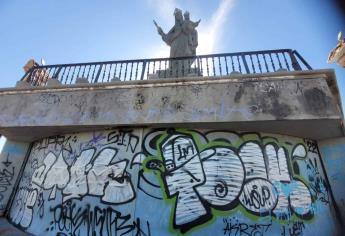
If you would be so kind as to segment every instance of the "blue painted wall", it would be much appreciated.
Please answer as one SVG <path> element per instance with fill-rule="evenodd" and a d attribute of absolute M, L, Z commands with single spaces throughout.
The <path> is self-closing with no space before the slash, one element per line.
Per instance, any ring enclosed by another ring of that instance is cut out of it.
<path fill-rule="evenodd" d="M 327 140 L 320 142 L 319 146 L 321 155 L 327 174 L 333 194 L 336 203 L 339 208 L 339 212 L 341 215 L 342 220 L 344 229 L 345 229 L 345 138 L 340 138 L 334 139 Z"/>
<path fill-rule="evenodd" d="M 336 235 L 339 231 L 332 203 L 320 162 L 317 145 L 314 141 L 273 134 L 247 133 L 213 130 L 159 129 L 129 129 L 127 130 L 112 130 L 56 136 L 40 140 L 34 143 L 9 215 L 9 220 L 18 227 L 35 235 Z"/>

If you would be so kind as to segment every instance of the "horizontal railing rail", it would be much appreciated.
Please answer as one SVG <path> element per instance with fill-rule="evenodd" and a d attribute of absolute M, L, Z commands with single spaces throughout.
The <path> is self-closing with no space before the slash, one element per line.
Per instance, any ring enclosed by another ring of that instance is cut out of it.
<path fill-rule="evenodd" d="M 64 84 L 69 84 L 86 82 L 91 83 L 100 83 L 118 81 L 143 80 L 162 78 L 170 78 L 194 76 L 225 76 L 235 74 L 244 74 L 267 73 L 281 71 L 289 71 L 310 70 L 312 69 L 309 65 L 297 51 L 289 49 L 229 53 L 204 55 L 200 55 L 192 57 L 166 58 L 142 59 L 81 63 L 49 65 L 36 66 L 30 69 L 24 76 L 22 80 L 30 83 L 35 86 L 42 86 L 46 85 L 49 79 L 55 79 Z"/>

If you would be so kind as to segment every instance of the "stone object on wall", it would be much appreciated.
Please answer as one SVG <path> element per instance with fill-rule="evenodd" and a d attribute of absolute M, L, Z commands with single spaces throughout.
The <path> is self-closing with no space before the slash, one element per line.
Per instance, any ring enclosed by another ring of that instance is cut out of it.
<path fill-rule="evenodd" d="M 327 60 L 327 63 L 332 63 L 336 62 L 343 67 L 345 67 L 345 38 L 343 38 L 342 33 L 343 32 L 339 32 L 338 37 L 338 43 L 336 46 L 330 53 Z"/>
<path fill-rule="evenodd" d="M 61 86 L 62 85 L 60 81 L 58 79 L 54 79 L 50 78 L 47 80 L 47 86 Z"/>
<path fill-rule="evenodd" d="M 27 82 L 28 81 L 24 81 L 20 80 L 22 81 L 17 81 L 15 87 L 18 88 L 28 88 L 32 87 L 31 83 Z"/>
<path fill-rule="evenodd" d="M 89 82 L 87 78 L 77 78 L 75 83 L 78 84 L 85 84 L 89 83 Z"/>
<path fill-rule="evenodd" d="M 219 130 L 161 129 L 126 128 L 53 136 L 34 142 L 9 213 L 9 220 L 22 230 L 37 235 L 207 235 L 335 235 L 340 232 L 324 173 L 321 167 L 321 161 L 316 142 L 311 140 L 280 135 Z"/>

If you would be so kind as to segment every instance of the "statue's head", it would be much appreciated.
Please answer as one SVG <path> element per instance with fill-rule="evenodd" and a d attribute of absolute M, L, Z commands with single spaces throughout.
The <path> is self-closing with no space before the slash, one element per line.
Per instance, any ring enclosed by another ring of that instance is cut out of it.
<path fill-rule="evenodd" d="M 185 11 L 184 16 L 185 21 L 186 20 L 190 20 L 190 13 L 187 11 Z"/>
<path fill-rule="evenodd" d="M 176 7 L 174 13 L 175 19 L 176 21 L 180 22 L 184 21 L 183 20 L 182 10 L 181 10 L 177 8 Z"/>

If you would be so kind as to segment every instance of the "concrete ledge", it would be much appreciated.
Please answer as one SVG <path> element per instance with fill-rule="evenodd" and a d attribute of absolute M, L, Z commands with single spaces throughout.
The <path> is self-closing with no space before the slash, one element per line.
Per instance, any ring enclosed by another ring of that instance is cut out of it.
<path fill-rule="evenodd" d="M 141 127 L 164 128 L 168 127 L 175 128 L 207 129 L 217 129 L 235 131 L 262 132 L 275 134 L 279 134 L 307 138 L 315 140 L 319 140 L 336 137 L 343 137 L 344 135 L 343 129 L 341 124 L 341 120 L 333 119 L 323 120 L 304 120 L 282 121 L 264 121 L 242 122 L 194 123 L 169 123 L 138 125 L 130 125 L 130 127 Z M 47 126 L 25 127 L 10 127 L 1 130 L 3 135 L 12 140 L 31 142 L 45 137 L 65 134 L 82 132 L 97 131 L 114 128 L 116 126 L 106 125 L 94 125 L 90 126 L 82 125 L 77 126 Z M 128 128 L 128 125 L 118 125 L 117 128 Z"/>
<path fill-rule="evenodd" d="M 317 73 L 311 71 L 297 74 L 289 72 L 272 73 L 259 76 L 237 75 L 233 77 L 205 78 L 188 78 L 178 79 L 125 82 L 117 82 L 102 84 L 76 85 L 27 89 L 4 89 L 0 91 L 0 132 L 11 139 L 27 141 L 63 132 L 78 132 L 86 130 L 118 126 L 142 126 L 165 127 L 169 126 L 182 127 L 215 128 L 219 127 L 236 130 L 269 132 L 316 139 L 343 136 L 342 123 L 343 117 L 335 96 L 329 83 L 332 71 L 324 71 Z"/>

